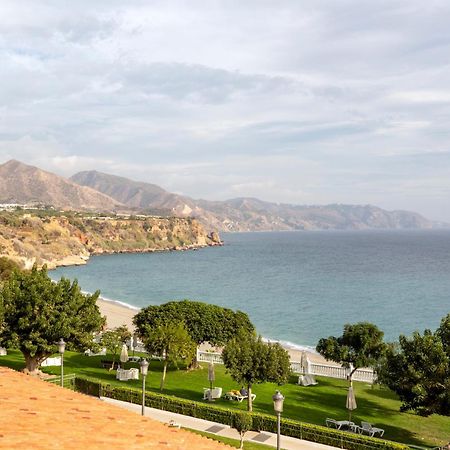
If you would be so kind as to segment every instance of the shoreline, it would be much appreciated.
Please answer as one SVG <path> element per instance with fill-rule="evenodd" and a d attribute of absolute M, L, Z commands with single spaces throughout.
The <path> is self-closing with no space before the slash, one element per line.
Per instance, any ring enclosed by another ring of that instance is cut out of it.
<path fill-rule="evenodd" d="M 106 317 L 108 328 L 114 328 L 122 325 L 126 325 L 130 331 L 134 331 L 132 320 L 134 316 L 141 308 L 133 306 L 117 300 L 107 299 L 101 297 L 96 301 L 102 315 Z M 311 362 L 326 363 L 328 364 L 339 365 L 326 360 L 312 348 L 308 346 L 303 346 L 288 342 L 263 338 L 264 341 L 269 342 L 279 342 L 281 346 L 287 350 L 292 361 L 301 362 L 302 353 L 305 352 Z M 210 348 L 207 344 L 204 348 Z"/>
<path fill-rule="evenodd" d="M 216 242 L 211 242 L 204 244 L 189 244 L 181 246 L 178 246 L 163 248 L 127 249 L 123 250 L 99 250 L 85 253 L 85 254 L 72 255 L 66 256 L 60 259 L 45 262 L 45 264 L 49 270 L 54 270 L 60 267 L 80 266 L 87 265 L 91 257 L 96 256 L 104 256 L 122 254 L 144 254 L 157 253 L 195 251 L 211 247 L 220 247 L 225 245 L 223 240 Z M 35 262 L 32 257 L 31 261 L 21 260 L 26 268 L 31 268 Z"/>

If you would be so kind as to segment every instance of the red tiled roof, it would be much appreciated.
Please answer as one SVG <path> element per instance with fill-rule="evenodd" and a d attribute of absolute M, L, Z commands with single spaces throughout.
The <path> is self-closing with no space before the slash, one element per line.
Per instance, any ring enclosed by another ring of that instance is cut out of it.
<path fill-rule="evenodd" d="M 4 367 L 0 367 L 0 449 L 18 449 L 48 450 L 52 449 L 71 450 L 92 450 L 101 449 L 116 450 L 125 449 L 129 450 L 142 449 L 213 449 L 222 450 L 229 447 L 223 444 L 187 431 L 170 428 L 161 423 L 103 402 L 98 399 L 65 389 Z"/>

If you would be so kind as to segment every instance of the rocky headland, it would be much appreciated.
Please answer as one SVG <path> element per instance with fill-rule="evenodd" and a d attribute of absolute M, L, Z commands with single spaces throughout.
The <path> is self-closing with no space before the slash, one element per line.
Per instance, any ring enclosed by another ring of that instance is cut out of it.
<path fill-rule="evenodd" d="M 222 245 L 219 235 L 215 232 L 208 234 L 202 224 L 191 218 L 163 217 L 153 217 L 87 216 L 80 213 L 32 213 L 16 211 L 0 213 L 0 256 L 5 256 L 17 262 L 24 268 L 29 268 L 36 264 L 40 267 L 46 264 L 49 269 L 59 266 L 85 264 L 91 255 L 121 253 L 147 252 L 196 249 L 209 246 Z"/>

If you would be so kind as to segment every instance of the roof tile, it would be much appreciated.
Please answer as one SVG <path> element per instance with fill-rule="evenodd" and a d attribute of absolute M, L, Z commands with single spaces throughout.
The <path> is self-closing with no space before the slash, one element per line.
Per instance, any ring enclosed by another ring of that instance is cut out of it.
<path fill-rule="evenodd" d="M 125 449 L 130 450 L 151 449 L 194 449 L 198 450 L 231 448 L 223 444 L 184 430 L 172 429 L 156 421 L 103 402 L 98 399 L 65 389 L 4 367 L 0 367 L 1 392 L 0 423 L 0 449 L 9 449 L 20 450 L 24 449 L 45 450 L 53 449 L 70 450 Z"/>

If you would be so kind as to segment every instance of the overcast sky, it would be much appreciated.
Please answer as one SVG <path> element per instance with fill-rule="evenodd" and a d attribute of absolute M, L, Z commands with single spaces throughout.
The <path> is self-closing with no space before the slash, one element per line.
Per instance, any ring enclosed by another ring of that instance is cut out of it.
<path fill-rule="evenodd" d="M 217 199 L 250 196 L 272 201 L 304 204 L 321 203 L 370 203 L 389 209 L 410 209 L 433 219 L 450 221 L 450 2 L 446 0 L 369 0 L 285 0 L 210 0 L 196 1 L 82 0 L 70 1 L 0 0 L 0 164 L 12 158 L 67 176 L 81 170 L 95 169 L 161 185 L 168 190 L 198 198 Z"/>

